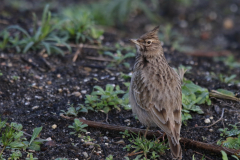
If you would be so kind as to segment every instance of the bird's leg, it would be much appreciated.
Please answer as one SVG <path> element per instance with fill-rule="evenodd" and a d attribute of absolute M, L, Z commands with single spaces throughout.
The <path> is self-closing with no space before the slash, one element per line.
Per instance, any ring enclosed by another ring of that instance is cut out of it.
<path fill-rule="evenodd" d="M 148 126 L 145 132 L 144 137 L 146 138 L 149 128 L 149 126 Z"/>

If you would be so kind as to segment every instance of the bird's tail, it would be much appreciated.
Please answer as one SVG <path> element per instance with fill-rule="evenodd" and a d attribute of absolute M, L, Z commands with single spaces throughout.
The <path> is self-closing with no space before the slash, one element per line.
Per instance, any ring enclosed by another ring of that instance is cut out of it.
<path fill-rule="evenodd" d="M 180 160 L 182 159 L 182 150 L 179 142 L 178 144 L 177 144 L 173 137 L 169 136 L 168 135 L 168 140 L 170 148 L 172 153 L 173 159 Z"/>

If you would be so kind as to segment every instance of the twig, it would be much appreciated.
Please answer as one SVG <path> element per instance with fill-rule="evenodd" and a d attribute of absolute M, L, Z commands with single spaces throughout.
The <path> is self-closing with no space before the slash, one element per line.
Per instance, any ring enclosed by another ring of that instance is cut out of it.
<path fill-rule="evenodd" d="M 194 152 L 198 154 L 206 157 L 207 159 L 212 160 L 211 158 L 207 157 L 207 156 L 195 151 Z"/>
<path fill-rule="evenodd" d="M 43 57 L 41 57 L 41 59 L 45 64 L 48 68 L 48 69 L 53 70 L 53 68 L 49 62 Z"/>
<path fill-rule="evenodd" d="M 108 130 L 116 131 L 121 132 L 125 132 L 123 131 L 127 130 L 133 133 L 137 133 L 137 134 L 139 133 L 143 135 L 144 135 L 145 131 L 145 129 L 141 129 L 132 127 L 121 126 L 117 125 L 112 125 L 99 122 L 92 121 L 86 120 L 79 118 L 78 118 L 81 122 L 88 125 L 89 127 L 100 128 Z M 147 136 L 161 136 L 161 134 L 157 131 L 153 131 L 149 130 Z M 62 114 L 60 114 L 61 117 L 66 119 L 73 120 L 76 118 L 65 116 Z"/>
<path fill-rule="evenodd" d="M 83 44 L 81 42 L 78 46 L 78 48 L 74 55 L 73 60 L 71 61 L 75 62 L 78 57 L 78 55 L 82 52 Z"/>
<path fill-rule="evenodd" d="M 21 59 L 24 63 L 25 62 L 35 68 L 42 72 L 45 72 L 45 70 L 41 68 L 36 64 L 32 62 L 31 61 L 26 59 L 23 57 L 21 57 Z"/>
<path fill-rule="evenodd" d="M 99 57 L 94 57 L 86 56 L 85 58 L 90 60 L 103 61 L 111 62 L 112 60 L 107 58 Z"/>
<path fill-rule="evenodd" d="M 232 96 L 227 95 L 222 93 L 215 90 L 213 90 L 210 92 L 210 96 L 213 97 L 219 98 L 232 100 L 240 102 L 240 98 L 239 98 Z"/>
<path fill-rule="evenodd" d="M 82 45 L 82 48 L 96 49 L 101 50 L 107 50 L 105 49 L 110 50 L 114 50 L 114 48 L 106 47 L 95 45 L 90 45 L 79 43 L 81 44 L 78 45 L 74 44 L 69 44 L 69 46 L 74 48 L 78 48 L 79 45 L 81 45 Z M 65 45 L 61 44 L 56 44 L 56 46 L 63 47 L 65 47 Z"/>
<path fill-rule="evenodd" d="M 222 112 L 220 119 L 219 119 L 215 122 L 212 124 L 208 126 L 199 126 L 193 128 L 208 128 L 214 125 L 223 119 L 224 111 L 225 107 L 224 109 L 223 107 Z M 193 129 L 192 127 L 191 129 Z"/>
<path fill-rule="evenodd" d="M 133 152 L 135 151 L 132 152 L 127 154 L 126 156 L 129 157 L 127 156 L 132 156 L 137 155 L 143 153 L 143 151 L 137 152 Z"/>
<path fill-rule="evenodd" d="M 204 149 L 212 152 L 219 153 L 221 152 L 221 150 L 225 151 L 227 154 L 232 155 L 236 153 L 238 153 L 238 151 L 234 149 L 231 149 L 225 148 L 221 146 L 209 144 L 197 141 L 192 140 L 185 138 L 180 138 L 180 143 L 181 143 L 189 147 L 195 147 L 200 149 Z M 91 121 L 78 118 L 81 122 L 88 125 L 89 127 L 100 128 L 113 131 L 123 131 L 127 130 L 130 132 L 137 133 L 141 133 L 143 136 L 145 132 L 145 130 L 143 129 L 141 129 L 129 127 L 115 125 L 111 125 L 99 122 Z M 153 136 L 157 137 L 160 136 L 159 132 L 155 131 L 148 131 L 147 136 Z M 62 114 L 60 114 L 61 117 L 67 119 L 72 120 L 76 119 L 71 117 L 65 116 Z"/>

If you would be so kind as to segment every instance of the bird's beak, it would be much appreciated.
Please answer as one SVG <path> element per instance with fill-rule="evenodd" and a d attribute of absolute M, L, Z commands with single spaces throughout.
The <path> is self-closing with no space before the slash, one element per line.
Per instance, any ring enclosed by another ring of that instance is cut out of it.
<path fill-rule="evenodd" d="M 130 39 L 130 41 L 134 43 L 139 46 L 140 46 L 140 43 L 136 40 L 138 39 Z"/>

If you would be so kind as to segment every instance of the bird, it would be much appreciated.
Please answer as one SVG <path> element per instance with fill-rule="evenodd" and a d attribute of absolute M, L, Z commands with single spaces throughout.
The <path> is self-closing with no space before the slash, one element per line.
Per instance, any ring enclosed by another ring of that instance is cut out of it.
<path fill-rule="evenodd" d="M 137 51 L 133 68 L 129 94 L 130 105 L 131 105 L 133 114 L 136 115 L 141 123 L 149 128 L 149 127 L 153 126 L 157 126 L 163 130 L 167 135 L 170 148 L 173 159 L 182 159 L 182 151 L 181 146 L 179 142 L 180 138 L 181 122 L 182 94 L 181 93 L 181 75 L 179 76 L 177 72 L 172 68 L 169 65 L 164 55 L 163 49 L 160 41 L 158 37 L 159 25 L 150 31 L 144 34 L 138 39 L 129 39 L 136 45 Z"/>

